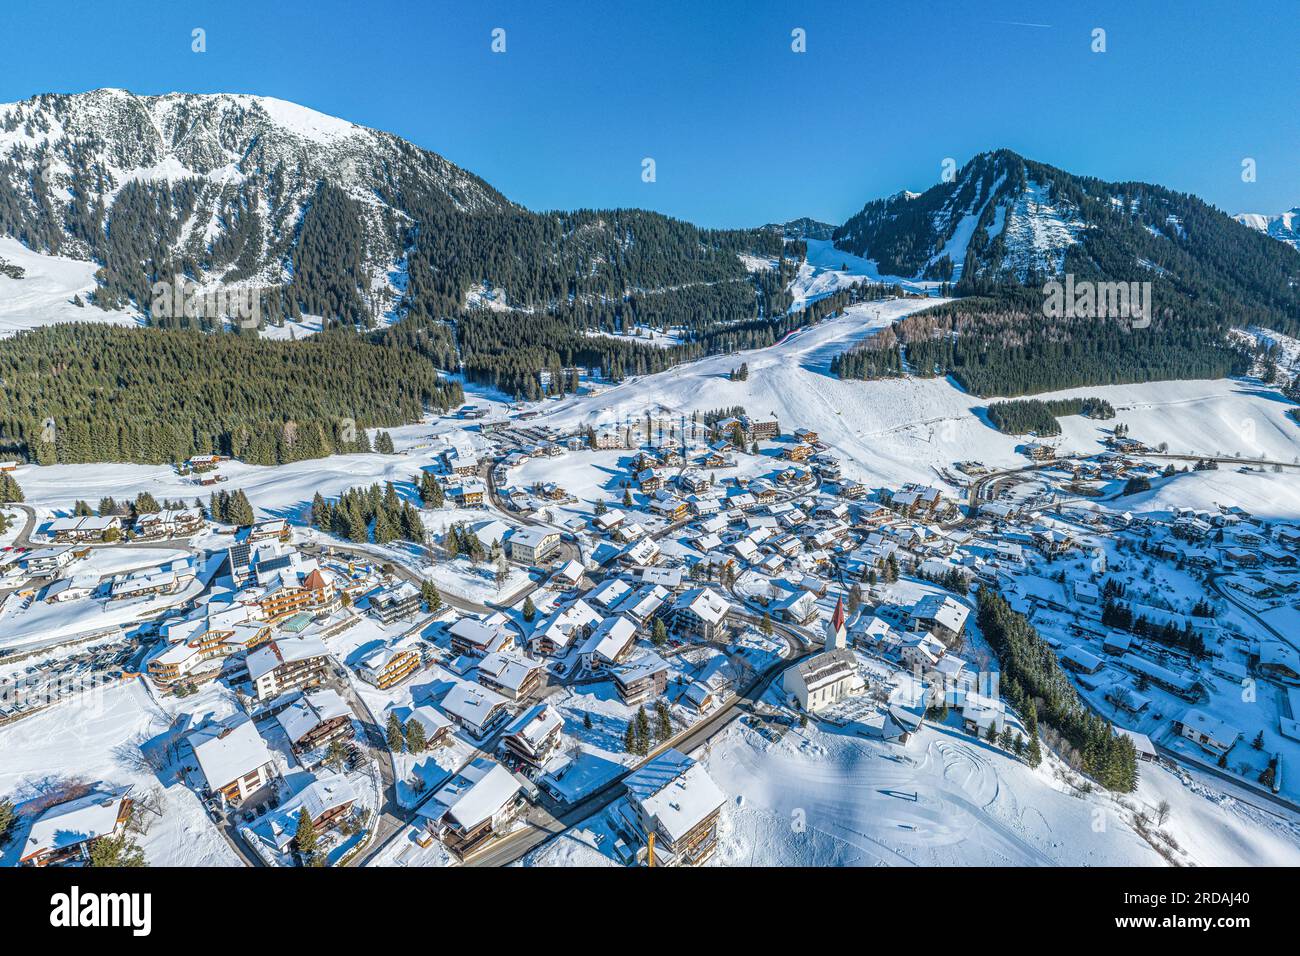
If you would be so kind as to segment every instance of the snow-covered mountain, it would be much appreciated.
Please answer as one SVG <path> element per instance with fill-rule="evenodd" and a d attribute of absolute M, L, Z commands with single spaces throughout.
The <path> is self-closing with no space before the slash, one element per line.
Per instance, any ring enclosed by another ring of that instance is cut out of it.
<path fill-rule="evenodd" d="M 1286 212 L 1272 216 L 1250 213 L 1238 214 L 1232 218 L 1251 228 L 1265 233 L 1300 251 L 1300 205 Z"/>
<path fill-rule="evenodd" d="M 143 285 L 132 281 L 131 262 L 172 257 L 200 282 L 280 286 L 292 278 L 295 244 L 323 184 L 336 188 L 360 227 L 362 297 L 370 293 L 379 312 L 400 292 L 388 274 L 400 266 L 412 216 L 429 209 L 467 213 L 514 208 L 494 188 L 461 168 L 392 134 L 370 129 L 274 98 L 229 94 L 139 96 L 115 88 L 72 95 L 47 94 L 0 106 L 0 231 L 38 252 L 103 263 L 104 304 L 115 308 L 134 298 Z"/>
<path fill-rule="evenodd" d="M 914 279 L 1011 281 L 1023 283 L 1062 273 L 1071 252 L 1076 265 L 1116 272 L 1112 278 L 1134 280 L 1173 267 L 1191 265 L 1178 260 L 1201 255 L 1197 245 L 1227 242 L 1252 257 L 1259 248 L 1225 216 L 1194 197 L 1139 182 L 1108 183 L 1029 160 L 1005 149 L 976 155 L 949 180 L 920 193 L 903 192 L 868 203 L 833 234 L 836 248 L 875 262 L 880 272 Z M 1275 217 L 1236 217 L 1239 222 L 1295 243 L 1293 213 Z M 1188 233 L 1189 219 L 1199 223 L 1198 235 Z"/>

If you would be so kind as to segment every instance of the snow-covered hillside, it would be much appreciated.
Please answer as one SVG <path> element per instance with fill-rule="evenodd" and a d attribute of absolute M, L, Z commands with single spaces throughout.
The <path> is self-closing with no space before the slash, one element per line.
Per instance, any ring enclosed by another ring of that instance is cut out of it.
<path fill-rule="evenodd" d="M 12 238 L 0 236 L 0 262 L 23 271 L 20 278 L 15 278 L 0 270 L 0 336 L 36 326 L 73 321 L 97 321 L 137 325 L 138 319 L 125 311 L 106 311 L 84 305 L 96 286 L 94 275 L 96 267 L 93 263 L 60 256 L 51 256 L 31 251 Z M 82 301 L 81 307 L 74 302 L 78 298 Z"/>
<path fill-rule="evenodd" d="M 1272 215 L 1245 213 L 1234 216 L 1237 221 L 1251 228 L 1265 233 L 1291 246 L 1300 250 L 1300 205 L 1280 214 Z"/>
<path fill-rule="evenodd" d="M 239 94 L 138 96 L 118 88 L 71 95 L 44 95 L 0 106 L 0 232 L 21 238 L 29 248 L 77 260 L 104 259 L 103 236 L 129 183 L 176 187 L 173 207 L 183 211 L 169 240 L 177 263 L 203 264 L 202 285 L 267 287 L 288 281 L 288 256 L 304 213 L 321 183 L 331 183 L 356 203 L 365 242 L 367 271 L 381 310 L 397 297 L 404 277 L 388 278 L 403 258 L 401 228 L 414 208 L 478 212 L 512 206 L 485 182 L 431 152 L 413 146 L 393 134 L 370 129 L 279 99 Z M 20 324 L 38 324 L 28 316 Z"/>

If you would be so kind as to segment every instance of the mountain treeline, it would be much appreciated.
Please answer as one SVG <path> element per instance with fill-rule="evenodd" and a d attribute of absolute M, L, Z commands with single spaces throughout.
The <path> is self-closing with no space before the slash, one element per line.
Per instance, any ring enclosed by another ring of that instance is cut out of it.
<path fill-rule="evenodd" d="M 365 427 L 390 427 L 418 420 L 426 411 L 447 409 L 464 401 L 460 384 L 443 380 L 433 365 L 412 350 L 389 347 L 340 328 L 298 342 L 265 340 L 249 334 L 207 334 L 190 330 L 136 329 L 81 323 L 37 328 L 0 341 L 0 440 L 6 453 L 44 464 L 103 461 L 178 462 L 196 454 L 219 453 L 257 464 L 273 464 L 368 448 Z"/>

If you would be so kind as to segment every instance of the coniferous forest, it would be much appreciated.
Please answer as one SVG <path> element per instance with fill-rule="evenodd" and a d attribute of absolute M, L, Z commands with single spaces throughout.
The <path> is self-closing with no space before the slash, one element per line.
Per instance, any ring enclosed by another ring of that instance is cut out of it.
<path fill-rule="evenodd" d="M 1001 693 L 1023 715 L 1032 712 L 1051 734 L 1048 739 L 1074 768 L 1089 775 L 1109 790 L 1128 793 L 1136 788 L 1138 775 L 1136 750 L 1130 738 L 1116 734 L 1111 724 L 1088 708 L 1059 664 L 1055 653 L 1025 616 L 1015 611 L 1000 594 L 988 588 L 980 588 L 977 597 L 978 624 L 1002 665 Z"/>
<path fill-rule="evenodd" d="M 381 344 L 340 328 L 298 342 L 268 341 L 249 334 L 125 328 L 104 325 L 70 324 L 34 329 L 0 342 L 0 433 L 5 451 L 40 463 L 105 461 L 178 462 L 196 454 L 220 453 L 258 464 L 273 464 L 362 449 L 366 427 L 390 427 L 416 420 L 427 410 L 446 410 L 464 400 L 459 384 L 444 380 L 430 362 L 413 351 Z"/>

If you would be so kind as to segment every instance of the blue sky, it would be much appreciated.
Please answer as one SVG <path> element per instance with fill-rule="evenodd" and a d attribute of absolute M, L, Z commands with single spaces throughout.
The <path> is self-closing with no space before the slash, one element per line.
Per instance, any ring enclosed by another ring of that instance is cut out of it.
<path fill-rule="evenodd" d="M 1004 146 L 1053 165 L 1107 179 L 1152 181 L 1202 196 L 1229 212 L 1278 212 L 1300 204 L 1300 1 L 1236 2 L 958 2 L 909 0 L 797 3 L 719 0 L 468 2 L 357 0 L 204 0 L 6 0 L 0 11 L 0 101 L 112 86 L 139 92 L 246 92 L 276 96 L 401 135 L 484 177 L 509 197 L 534 209 L 627 206 L 652 208 L 710 226 L 750 225 L 807 215 L 839 223 L 873 197 L 934 184 L 947 156 L 963 162 L 979 151 Z M 206 30 L 207 53 L 191 52 L 191 29 Z M 506 29 L 506 53 L 491 53 L 491 30 Z M 806 30 L 807 53 L 791 52 L 791 30 Z M 644 157 L 656 159 L 657 182 L 641 182 Z M 1092 53 L 1092 30 L 1105 29 L 1106 53 Z M 1242 182 L 1241 162 L 1256 160 L 1257 181 Z"/>

